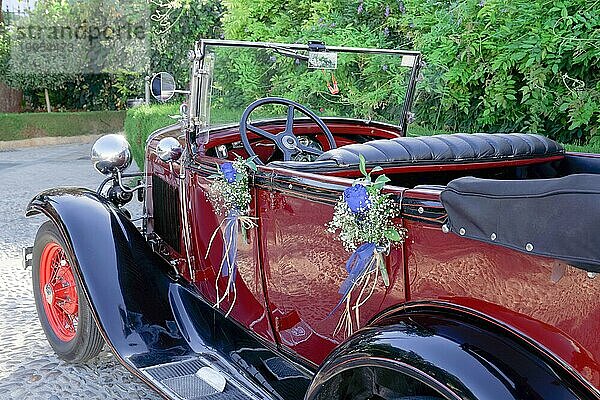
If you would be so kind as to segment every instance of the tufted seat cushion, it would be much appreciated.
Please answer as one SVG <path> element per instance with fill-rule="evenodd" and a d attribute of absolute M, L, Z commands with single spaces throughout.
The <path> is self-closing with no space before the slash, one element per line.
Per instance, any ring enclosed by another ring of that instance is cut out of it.
<path fill-rule="evenodd" d="M 511 159 L 545 157 L 564 153 L 562 146 L 556 142 L 541 135 L 517 133 L 507 134 L 496 134 L 478 133 L 476 134 L 448 134 L 432 136 L 414 137 L 403 137 L 370 141 L 365 143 L 348 145 L 325 152 L 317 158 L 316 162 L 332 160 L 339 166 L 359 165 L 359 153 L 364 156 L 368 165 L 393 166 L 416 163 L 480 162 Z"/>

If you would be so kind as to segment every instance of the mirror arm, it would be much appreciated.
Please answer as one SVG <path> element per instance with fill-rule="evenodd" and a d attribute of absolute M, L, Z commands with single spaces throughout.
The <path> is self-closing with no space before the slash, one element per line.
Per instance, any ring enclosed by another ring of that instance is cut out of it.
<path fill-rule="evenodd" d="M 144 188 L 145 184 L 138 185 L 131 189 L 126 186 L 122 183 L 122 178 L 128 176 L 132 177 L 135 176 L 140 176 L 144 175 L 142 173 L 136 174 L 132 174 L 122 175 L 120 171 L 117 170 L 117 180 L 118 184 L 122 190 L 128 193 L 132 193 Z"/>

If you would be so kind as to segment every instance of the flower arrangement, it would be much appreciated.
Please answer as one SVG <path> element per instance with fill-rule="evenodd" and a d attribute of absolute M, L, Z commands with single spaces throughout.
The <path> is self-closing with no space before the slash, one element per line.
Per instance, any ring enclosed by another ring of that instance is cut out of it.
<path fill-rule="evenodd" d="M 207 258 L 214 240 L 219 232 L 221 232 L 223 241 L 223 255 L 215 283 L 216 291 L 216 300 L 215 307 L 219 307 L 221 303 L 232 292 L 233 298 L 226 316 L 230 313 L 234 306 L 237 295 L 235 284 L 237 269 L 236 259 L 237 255 L 237 238 L 240 228 L 245 237 L 247 230 L 257 226 L 255 217 L 248 216 L 251 199 L 249 187 L 249 170 L 256 171 L 257 167 L 252 158 L 245 160 L 239 157 L 234 161 L 217 165 L 217 173 L 209 176 L 211 182 L 208 193 L 208 197 L 218 215 L 225 217 L 215 230 L 210 240 L 205 258 Z M 225 294 L 220 294 L 218 283 L 220 277 L 228 277 Z"/>
<path fill-rule="evenodd" d="M 256 164 L 250 159 L 246 160 L 239 158 L 233 162 L 225 162 L 219 166 L 217 163 L 217 173 L 209 176 L 212 181 L 210 187 L 209 193 L 209 198 L 216 212 L 220 215 L 228 214 L 229 212 L 234 211 L 242 215 L 247 214 L 251 199 L 248 183 L 249 183 L 248 170 L 256 171 Z"/>
<path fill-rule="evenodd" d="M 338 232 L 345 249 L 352 253 L 345 266 L 348 276 L 341 286 L 339 292 L 342 296 L 335 308 L 330 312 L 329 317 L 341 306 L 345 303 L 345 309 L 335 330 L 334 335 L 344 328 L 348 335 L 352 334 L 354 325 L 359 328 L 360 320 L 360 308 L 372 295 L 380 275 L 385 287 L 390 286 L 384 255 L 388 254 L 392 245 L 403 242 L 407 236 L 407 230 L 394 224 L 393 219 L 399 215 L 399 208 L 389 195 L 382 193 L 383 186 L 391 180 L 382 173 L 374 181 L 370 175 L 383 169 L 377 166 L 367 173 L 365 158 L 360 154 L 359 168 L 363 176 L 353 182 L 352 186 L 346 189 L 335 206 L 333 218 L 327 225 L 328 231 L 332 233 Z M 352 295 L 359 288 L 357 296 Z"/>

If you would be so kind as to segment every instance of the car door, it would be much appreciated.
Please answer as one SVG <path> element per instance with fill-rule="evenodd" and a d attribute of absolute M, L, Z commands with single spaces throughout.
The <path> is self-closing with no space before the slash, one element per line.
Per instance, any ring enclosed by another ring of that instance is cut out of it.
<path fill-rule="evenodd" d="M 269 178 L 257 183 L 257 201 L 260 230 L 261 255 L 271 315 L 277 340 L 283 349 L 294 353 L 314 364 L 320 364 L 333 348 L 346 338 L 344 331 L 334 334 L 342 311 L 341 307 L 331 314 L 342 296 L 337 292 L 347 276 L 345 265 L 350 256 L 335 235 L 326 231 L 326 224 L 332 219 L 334 206 L 345 188 L 351 185 L 352 180 L 321 176 L 278 169 L 273 171 Z M 391 283 L 387 289 L 380 281 L 369 300 L 360 308 L 360 320 L 362 326 L 380 310 L 404 300 L 403 253 L 401 247 L 393 249 L 386 259 Z"/>
<path fill-rule="evenodd" d="M 215 304 L 217 295 L 217 285 L 221 294 L 226 293 L 227 278 L 219 273 L 223 256 L 224 242 L 221 233 L 224 216 L 217 213 L 208 198 L 209 182 L 208 176 L 216 172 L 216 163 L 224 161 L 211 157 L 201 156 L 187 167 L 186 184 L 188 191 L 188 221 L 191 249 L 191 262 L 194 271 L 193 282 L 208 302 Z M 234 239 L 237 245 L 235 293 L 230 292 L 219 306 L 225 314 L 230 310 L 229 316 L 245 327 L 267 340 L 274 341 L 272 330 L 267 314 L 266 299 L 263 292 L 257 229 L 251 229 L 244 233 L 240 230 Z M 249 216 L 256 216 L 256 189 L 251 185 L 252 199 Z"/>

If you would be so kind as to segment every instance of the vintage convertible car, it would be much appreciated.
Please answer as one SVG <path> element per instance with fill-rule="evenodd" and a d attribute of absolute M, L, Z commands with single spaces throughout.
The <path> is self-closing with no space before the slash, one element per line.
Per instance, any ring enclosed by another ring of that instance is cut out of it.
<path fill-rule="evenodd" d="M 413 51 L 327 47 L 323 43 L 289 44 L 201 40 L 190 54 L 191 80 L 180 123 L 154 132 L 146 142 L 145 169 L 137 184 L 125 183 L 131 156 L 125 139 L 114 134 L 99 139 L 92 151 L 94 166 L 108 177 L 96 192 L 81 188 L 56 188 L 37 195 L 27 207 L 27 216 L 42 213 L 49 218 L 24 256 L 33 269 L 33 284 L 39 319 L 55 352 L 66 361 L 83 362 L 95 356 L 106 343 L 124 366 L 167 399 L 600 399 L 600 285 L 595 275 L 600 271 L 600 158 L 594 155 L 566 153 L 557 142 L 537 134 L 464 134 L 406 137 L 406 130 L 422 55 Z M 145 208 L 137 223 L 123 207 L 136 193 Z M 174 86 L 165 75 L 152 86 L 159 97 L 168 98 Z M 366 109 L 360 95 L 381 95 L 380 107 Z M 390 77 L 387 86 L 369 81 L 373 74 Z"/>

